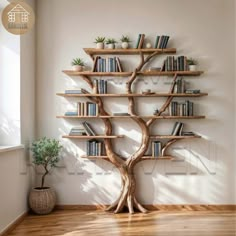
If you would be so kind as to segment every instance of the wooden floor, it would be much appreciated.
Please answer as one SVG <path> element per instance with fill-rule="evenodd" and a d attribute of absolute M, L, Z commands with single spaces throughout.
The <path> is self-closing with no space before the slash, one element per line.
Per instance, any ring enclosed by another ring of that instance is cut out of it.
<path fill-rule="evenodd" d="M 171 212 L 157 211 L 146 214 L 138 214 L 130 215 L 125 213 L 116 215 L 109 213 L 105 213 L 102 211 L 89 211 L 67 210 L 58 210 L 47 216 L 40 216 L 30 215 L 13 231 L 8 235 L 31 236 L 45 236 L 49 235 L 66 236 L 78 235 L 85 236 L 89 235 L 100 236 L 106 236 L 113 235 L 117 236 L 126 235 L 130 235 L 134 236 L 138 235 L 171 236 L 236 236 L 236 211 L 213 211 Z"/>

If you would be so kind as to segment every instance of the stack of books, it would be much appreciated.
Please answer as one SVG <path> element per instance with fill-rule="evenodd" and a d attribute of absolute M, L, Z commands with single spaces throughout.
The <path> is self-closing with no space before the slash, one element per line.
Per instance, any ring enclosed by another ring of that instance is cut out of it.
<path fill-rule="evenodd" d="M 176 58 L 173 56 L 168 56 L 165 60 L 163 65 L 162 67 L 162 71 L 188 71 L 188 68 L 187 57 L 183 56 L 180 56 Z"/>
<path fill-rule="evenodd" d="M 185 86 L 185 80 L 181 78 L 179 79 L 175 82 L 174 93 L 185 93 L 185 89 L 186 91 Z"/>
<path fill-rule="evenodd" d="M 104 142 L 96 140 L 97 139 L 92 139 L 94 140 L 87 141 L 87 155 L 90 156 L 104 156 L 106 155 Z"/>
<path fill-rule="evenodd" d="M 70 90 L 65 90 L 65 94 L 85 94 L 89 93 L 87 90 L 83 89 L 72 89 Z"/>
<path fill-rule="evenodd" d="M 182 135 L 185 136 L 193 136 L 197 135 L 193 132 L 189 131 L 190 132 L 182 132 Z"/>
<path fill-rule="evenodd" d="M 199 94 L 200 93 L 200 89 L 186 89 L 185 92 L 187 94 Z"/>
<path fill-rule="evenodd" d="M 110 57 L 103 58 L 99 56 L 98 55 L 95 59 L 93 68 L 93 72 L 120 72 L 124 71 L 122 69 L 121 63 L 119 58 L 117 57 L 110 58 Z"/>
<path fill-rule="evenodd" d="M 65 116 L 78 116 L 78 111 L 67 111 L 66 113 L 65 111 Z"/>
<path fill-rule="evenodd" d="M 163 49 L 167 48 L 167 45 L 170 37 L 165 35 L 161 35 L 163 36 L 157 36 L 156 38 L 155 45 L 154 47 L 159 49 Z"/>
<path fill-rule="evenodd" d="M 176 136 L 181 136 L 182 134 L 184 124 L 180 122 L 175 122 L 175 123 L 172 130 L 171 135 Z"/>
<path fill-rule="evenodd" d="M 162 145 L 160 141 L 153 141 L 152 144 L 152 156 L 155 157 L 159 157 L 163 154 L 161 153 L 162 151 Z"/>
<path fill-rule="evenodd" d="M 140 49 L 143 48 L 145 36 L 145 34 L 139 34 L 138 39 L 136 45 L 136 49 Z"/>
<path fill-rule="evenodd" d="M 72 136 L 83 136 L 87 135 L 87 134 L 83 126 L 79 126 L 77 127 L 73 127 L 70 131 L 69 135 Z"/>
<path fill-rule="evenodd" d="M 130 114 L 125 112 L 117 112 L 112 114 L 114 115 L 112 116 L 130 116 Z"/>
<path fill-rule="evenodd" d="M 107 94 L 107 81 L 105 80 L 99 80 L 95 79 L 94 82 L 94 93 L 97 94 Z"/>
<path fill-rule="evenodd" d="M 169 112 L 170 116 L 193 116 L 194 114 L 194 106 L 193 102 L 187 101 L 184 102 L 186 103 L 179 103 L 175 101 L 171 102 L 170 105 Z"/>
<path fill-rule="evenodd" d="M 77 114 L 79 116 L 98 116 L 98 104 L 90 102 L 78 102 L 78 107 L 77 105 L 78 109 Z"/>

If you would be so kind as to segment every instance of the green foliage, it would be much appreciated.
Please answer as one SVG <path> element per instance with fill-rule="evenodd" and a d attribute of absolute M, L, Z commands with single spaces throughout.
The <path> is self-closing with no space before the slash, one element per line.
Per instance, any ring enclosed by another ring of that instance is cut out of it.
<path fill-rule="evenodd" d="M 72 67 L 73 66 L 75 65 L 84 66 L 84 63 L 82 59 L 80 58 L 76 58 L 72 60 L 74 61 L 71 62 Z"/>
<path fill-rule="evenodd" d="M 193 59 L 194 58 L 189 58 L 187 61 L 189 66 L 190 65 L 197 65 L 198 64 L 197 60 Z"/>
<path fill-rule="evenodd" d="M 33 163 L 36 165 L 41 166 L 44 168 L 45 172 L 43 176 L 42 175 L 41 187 L 44 187 L 44 180 L 45 176 L 49 173 L 49 168 L 55 167 L 57 165 L 55 164 L 59 162 L 59 153 L 62 148 L 62 147 L 58 141 L 54 139 L 50 139 L 45 137 L 38 140 L 39 141 L 34 141 L 30 149 L 33 153 Z"/>
<path fill-rule="evenodd" d="M 113 38 L 109 38 L 106 40 L 106 44 L 113 44 L 117 43 L 115 39 Z"/>
<path fill-rule="evenodd" d="M 96 38 L 94 43 L 104 43 L 105 41 L 105 37 L 98 37 Z"/>
<path fill-rule="evenodd" d="M 131 41 L 129 37 L 127 36 L 122 35 L 122 38 L 120 40 L 121 42 L 125 42 L 130 43 Z"/>

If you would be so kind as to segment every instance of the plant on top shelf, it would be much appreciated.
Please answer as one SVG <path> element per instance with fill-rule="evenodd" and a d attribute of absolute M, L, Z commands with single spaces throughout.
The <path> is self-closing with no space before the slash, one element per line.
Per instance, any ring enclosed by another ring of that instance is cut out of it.
<path fill-rule="evenodd" d="M 114 49 L 115 48 L 115 44 L 117 43 L 115 39 L 113 38 L 109 38 L 106 40 L 106 44 L 107 44 L 109 49 Z"/>
<path fill-rule="evenodd" d="M 72 60 L 71 65 L 72 65 L 72 69 L 75 71 L 83 71 L 83 69 L 84 65 L 85 65 L 83 60 L 80 58 L 76 58 Z"/>
<path fill-rule="evenodd" d="M 31 190 L 29 197 L 29 204 L 31 208 L 35 213 L 40 214 L 46 214 L 50 213 L 53 209 L 56 203 L 56 195 L 53 189 L 49 187 L 45 187 L 45 179 L 48 174 L 52 168 L 56 166 L 59 161 L 59 154 L 62 148 L 61 144 L 57 140 L 44 137 L 32 143 L 32 145 L 30 149 L 33 153 L 33 162 L 34 164 L 43 168 L 44 172 L 41 178 L 41 183 L 40 187 L 37 187 Z"/>
<path fill-rule="evenodd" d="M 96 48 L 99 49 L 104 49 L 104 47 L 105 37 L 98 37 L 96 38 L 94 43 L 96 43 Z"/>
<path fill-rule="evenodd" d="M 128 36 L 126 36 L 122 35 L 122 38 L 119 40 L 123 43 L 121 45 L 123 49 L 125 49 L 129 48 L 129 44 L 131 41 Z"/>
<path fill-rule="evenodd" d="M 187 59 L 187 61 L 189 68 L 190 71 L 196 71 L 197 69 L 198 61 L 192 58 L 188 58 L 190 59 Z"/>

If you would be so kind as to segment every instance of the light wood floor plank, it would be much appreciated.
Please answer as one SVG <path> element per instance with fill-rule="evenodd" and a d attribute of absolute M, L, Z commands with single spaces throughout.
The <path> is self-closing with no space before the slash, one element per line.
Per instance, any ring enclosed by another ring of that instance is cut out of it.
<path fill-rule="evenodd" d="M 236 211 L 199 211 L 195 212 L 165 211 L 157 211 L 146 214 L 137 214 L 131 215 L 124 213 L 116 215 L 98 210 L 98 211 L 59 210 L 58 210 L 49 215 L 43 216 L 28 215 L 25 219 L 14 231 L 9 234 L 11 236 L 29 236 L 27 235 L 34 236 L 72 236 L 76 235 L 83 236 L 91 235 L 98 236 L 114 235 L 115 236 L 128 235 L 135 236 L 139 235 L 152 236 L 223 236 L 236 236 Z"/>

